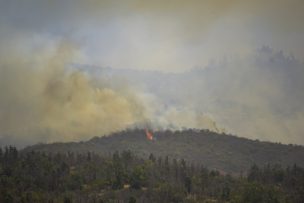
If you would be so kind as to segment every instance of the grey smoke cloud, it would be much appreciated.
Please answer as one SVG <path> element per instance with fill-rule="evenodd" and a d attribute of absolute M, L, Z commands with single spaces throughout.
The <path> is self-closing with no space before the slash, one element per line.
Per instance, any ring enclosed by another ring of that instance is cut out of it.
<path fill-rule="evenodd" d="M 303 143 L 303 104 L 303 88 L 304 28 L 302 24 L 304 4 L 299 0 L 242 1 L 238 0 L 147 1 L 131 0 L 120 2 L 91 0 L 87 1 L 71 0 L 40 1 L 36 0 L 21 1 L 13 0 L 1 0 L 0 5 L 0 94 L 1 141 L 12 140 L 28 143 L 39 141 L 58 141 L 85 139 L 96 133 L 104 134 L 140 123 L 152 123 L 157 128 L 173 126 L 174 130 L 184 127 L 219 129 L 224 128 L 228 131 L 246 137 L 290 143 Z M 101 67 L 110 67 L 119 72 L 119 76 L 104 78 L 100 81 L 92 80 L 91 75 L 74 70 L 67 64 L 91 64 Z M 166 76 L 162 73 L 156 76 L 142 74 L 136 78 L 124 75 L 128 69 L 181 73 Z M 275 50 L 284 49 L 284 53 L 265 48 L 255 53 L 251 51 L 267 43 Z M 61 50 L 57 45 L 62 44 L 73 44 L 72 53 Z M 195 66 L 205 68 L 205 71 L 189 71 Z M 115 109 L 125 109 L 121 115 Z M 99 123 L 110 123 L 101 127 Z M 116 123 L 110 124 L 114 120 L 120 120 Z M 112 108 L 111 103 L 119 107 Z M 214 126 L 214 119 L 219 123 Z M 294 57 L 287 57 L 291 53 Z M 111 99 L 99 99 L 106 97 Z M 116 115 L 110 117 L 104 115 Z"/>
<path fill-rule="evenodd" d="M 127 81 L 120 81 L 114 76 L 110 80 L 97 79 L 83 71 L 73 68 L 72 62 L 77 60 L 77 50 L 72 44 L 61 40 L 48 47 L 27 54 L 6 46 L 6 53 L 1 54 L 0 62 L 0 143 L 22 146 L 39 142 L 76 141 L 86 140 L 94 136 L 103 136 L 129 128 L 138 127 L 144 128 L 150 125 L 154 129 L 168 129 L 177 130 L 183 127 L 202 128 L 209 128 L 216 131 L 214 123 L 209 117 L 202 115 L 198 117 L 196 113 L 185 110 L 176 111 L 174 106 L 168 110 L 162 107 L 163 103 L 154 96 L 141 91 L 128 85 Z"/>
<path fill-rule="evenodd" d="M 174 121 L 180 128 L 188 126 L 188 127 L 199 128 L 209 123 L 207 128 L 212 129 L 212 121 L 216 121 L 216 125 L 213 130 L 217 128 L 236 135 L 249 138 L 286 143 L 294 143 L 301 144 L 304 142 L 303 137 L 303 127 L 302 127 L 304 111 L 303 104 L 304 98 L 304 94 L 302 90 L 304 86 L 304 64 L 291 55 L 273 49 L 268 46 L 263 46 L 244 57 L 233 57 L 211 62 L 208 66 L 194 69 L 178 74 L 129 70 L 120 70 L 99 68 L 91 69 L 87 66 L 88 71 L 96 75 L 118 75 L 125 77 L 131 86 L 142 87 L 143 91 L 154 95 L 158 100 L 157 105 L 148 105 L 154 107 L 163 113 L 161 118 L 156 116 L 157 120 L 161 120 L 165 123 L 169 122 L 171 118 L 175 118 Z M 195 124 L 200 114 L 212 118 L 209 122 L 203 122 L 201 126 Z"/>
<path fill-rule="evenodd" d="M 88 139 L 97 135 L 103 135 L 120 130 L 124 129 L 130 125 L 143 119 L 143 108 L 140 103 L 136 100 L 136 96 L 129 91 L 119 92 L 108 88 L 92 85 L 89 77 L 78 71 L 67 71 L 67 67 L 74 54 L 72 53 L 74 48 L 69 45 L 62 43 L 53 51 L 47 50 L 43 53 L 36 53 L 31 56 L 24 57 L 23 55 L 19 55 L 17 51 L 1 56 L 0 71 L 0 125 L 1 143 L 5 142 L 18 145 L 22 144 L 40 142 L 69 141 L 74 141 Z"/>

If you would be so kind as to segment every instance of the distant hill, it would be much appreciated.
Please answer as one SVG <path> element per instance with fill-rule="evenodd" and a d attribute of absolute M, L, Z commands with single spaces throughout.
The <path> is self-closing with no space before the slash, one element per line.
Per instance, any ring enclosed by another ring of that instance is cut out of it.
<path fill-rule="evenodd" d="M 129 130 L 110 135 L 105 137 L 96 137 L 88 141 L 84 142 L 56 143 L 50 144 L 39 144 L 25 148 L 23 152 L 34 151 L 41 151 L 49 153 L 65 152 L 85 153 L 89 151 L 99 154 L 110 154 L 116 151 L 129 150 L 133 151 L 138 155 L 146 158 L 152 153 L 156 156 L 169 156 L 170 159 L 184 159 L 195 164 L 201 164 L 211 169 L 216 169 L 223 172 L 234 173 L 234 174 L 246 171 L 254 164 L 261 166 L 268 164 L 280 164 L 283 166 L 291 166 L 295 164 L 304 167 L 304 146 L 286 145 L 275 143 L 255 141 L 230 135 L 214 133 L 207 130 L 188 130 L 172 132 L 166 131 L 154 132 L 154 136 L 155 140 L 151 141 L 147 139 L 143 130 Z"/>

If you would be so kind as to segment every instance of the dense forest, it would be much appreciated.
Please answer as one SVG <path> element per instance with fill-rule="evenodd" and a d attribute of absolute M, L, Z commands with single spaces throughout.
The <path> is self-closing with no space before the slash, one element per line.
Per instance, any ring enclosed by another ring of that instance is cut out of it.
<path fill-rule="evenodd" d="M 72 152 L 60 153 L 49 153 L 36 151 L 19 151 L 14 147 L 8 146 L 0 149 L 0 202 L 27 202 L 31 203 L 40 202 L 62 202 L 66 203 L 75 202 L 92 202 L 96 203 L 107 202 L 193 202 L 231 202 L 264 203 L 293 202 L 300 203 L 304 202 L 304 169 L 296 165 L 289 167 L 283 167 L 279 165 L 265 165 L 261 167 L 254 165 L 245 173 L 237 176 L 214 170 L 207 169 L 204 165 L 191 163 L 185 160 L 168 157 L 159 157 L 151 154 L 146 158 L 140 157 L 130 151 L 113 152 L 106 155 L 99 155 L 93 152 L 79 153 Z"/>
<path fill-rule="evenodd" d="M 161 131 L 153 132 L 154 139 L 151 141 L 146 138 L 145 131 L 139 129 L 137 130 L 128 130 L 115 133 L 109 136 L 101 137 L 96 137 L 85 142 L 56 143 L 50 144 L 39 144 L 24 149 L 23 152 L 38 151 L 49 153 L 59 152 L 62 153 L 72 152 L 77 153 L 85 153 L 89 151 L 102 155 L 112 154 L 116 151 L 124 151 L 129 150 L 133 152 L 138 156 L 142 158 L 147 158 L 151 153 L 156 156 L 163 157 L 167 156 L 178 159 L 184 159 L 190 162 L 202 164 L 212 169 L 233 174 L 239 174 L 248 171 L 253 164 L 255 164 L 261 167 L 268 163 L 272 165 L 278 164 L 283 167 L 287 167 L 296 164 L 301 167 L 304 167 L 304 147 L 295 145 L 286 145 L 277 143 L 263 142 L 256 140 L 251 140 L 230 135 L 217 133 L 206 130 L 199 130 L 189 129 L 181 131 Z"/>

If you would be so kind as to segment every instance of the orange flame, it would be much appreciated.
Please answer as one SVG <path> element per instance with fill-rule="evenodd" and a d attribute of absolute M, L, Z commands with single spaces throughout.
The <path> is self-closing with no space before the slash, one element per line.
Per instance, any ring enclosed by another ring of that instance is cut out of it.
<path fill-rule="evenodd" d="M 145 129 L 146 136 L 148 140 L 152 141 L 153 139 L 153 135 L 149 130 Z"/>

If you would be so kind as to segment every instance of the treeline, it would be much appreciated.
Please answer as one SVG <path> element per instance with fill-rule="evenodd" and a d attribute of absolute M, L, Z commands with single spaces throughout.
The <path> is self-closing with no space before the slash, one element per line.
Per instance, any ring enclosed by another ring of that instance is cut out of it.
<path fill-rule="evenodd" d="M 295 165 L 288 168 L 283 168 L 278 165 L 270 165 L 260 168 L 255 165 L 245 174 L 237 177 L 214 170 L 209 170 L 203 166 L 188 163 L 184 160 L 171 159 L 167 157 L 156 157 L 152 154 L 145 159 L 140 158 L 129 151 L 116 152 L 107 156 L 97 155 L 91 152 L 78 154 L 70 152 L 66 153 L 47 154 L 42 152 L 34 152 L 20 153 L 15 147 L 9 146 L 0 150 L 0 202 L 28 202 L 32 203 L 39 202 L 62 202 L 66 203 L 73 202 L 158 202 L 260 202 L 276 203 L 281 202 L 304 202 L 304 169 Z"/>

